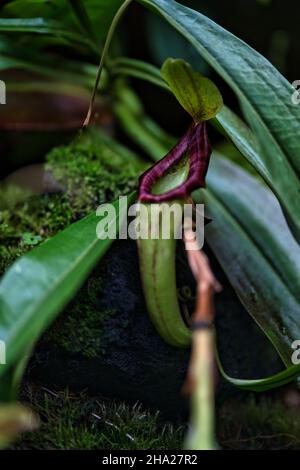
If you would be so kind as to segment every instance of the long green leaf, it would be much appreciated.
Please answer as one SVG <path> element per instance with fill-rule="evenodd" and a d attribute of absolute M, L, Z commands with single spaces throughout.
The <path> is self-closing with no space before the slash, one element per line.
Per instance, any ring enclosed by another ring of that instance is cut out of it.
<path fill-rule="evenodd" d="M 170 90 L 166 82 L 161 78 L 160 70 L 156 67 L 140 60 L 124 57 L 120 57 L 120 58 L 110 61 L 108 65 L 111 73 L 115 75 L 121 75 L 130 76 L 144 80 L 154 84 L 168 91 Z"/>
<path fill-rule="evenodd" d="M 245 390 L 258 392 L 262 392 L 279 387 L 291 382 L 299 377 L 300 369 L 300 365 L 294 365 L 278 373 L 268 377 L 259 379 L 241 379 L 232 377 L 228 375 L 225 371 L 223 367 L 220 359 L 217 354 L 217 360 L 219 368 L 224 378 L 229 382 L 239 388 Z"/>
<path fill-rule="evenodd" d="M 232 111 L 227 107 L 225 105 L 215 119 L 222 127 L 225 132 L 225 135 L 230 138 L 241 153 L 253 167 L 262 177 L 276 195 L 276 189 L 273 184 L 271 176 L 261 157 L 261 152 L 260 154 L 258 143 L 251 129 Z"/>
<path fill-rule="evenodd" d="M 255 178 L 234 164 L 214 154 L 207 179 L 208 187 L 207 191 L 203 191 L 203 196 L 209 215 L 214 221 L 206 228 L 206 238 L 245 307 L 259 325 L 276 348 L 287 367 L 291 366 L 292 342 L 300 337 L 300 301 L 299 297 L 300 285 L 300 249 L 290 232 L 275 196 Z"/>
<path fill-rule="evenodd" d="M 83 0 L 69 0 L 70 5 L 73 10 L 74 14 L 77 19 L 83 30 L 90 38 L 94 43 L 95 40 L 94 34 L 93 30 L 88 13 L 87 13 Z"/>
<path fill-rule="evenodd" d="M 74 16 L 74 9 L 70 7 L 70 0 L 15 0 L 8 3 L 2 8 L 1 12 L 3 17 L 28 19 L 38 17 L 46 19 L 56 19 L 63 23 L 64 27 L 71 31 L 75 30 L 80 31 L 78 21 L 79 19 L 84 29 L 89 32 L 89 36 L 92 40 L 96 39 L 98 43 L 104 40 L 113 17 L 123 0 L 75 0 L 71 2 L 75 5 L 76 10 Z M 31 44 L 32 46 L 39 48 L 40 44 Z"/>
<path fill-rule="evenodd" d="M 42 18 L 30 18 L 26 19 L 20 18 L 0 18 L 0 31 L 6 32 L 25 33 L 31 33 L 49 35 L 65 40 L 71 44 L 75 43 L 83 46 L 87 46 L 93 53 L 98 54 L 98 48 L 93 42 L 83 35 L 65 28 L 63 24 L 55 20 Z"/>
<path fill-rule="evenodd" d="M 100 219 L 93 213 L 69 227 L 16 261 L 5 274 L 0 285 L 0 339 L 6 343 L 6 365 L 0 366 L 0 375 L 4 374 L 6 370 L 23 357 L 29 344 L 33 343 L 73 296 L 101 257 L 113 241 L 109 239 L 99 240 L 96 235 L 96 226 Z M 118 222 L 118 201 L 115 205 L 117 218 L 112 218 L 111 223 Z M 134 193 L 129 196 L 129 202 L 133 201 L 135 197 Z"/>
<path fill-rule="evenodd" d="M 21 69 L 64 82 L 75 83 L 90 89 L 92 88 L 97 67 L 88 63 L 64 59 L 64 64 L 57 64 L 57 60 L 49 57 L 46 58 L 35 51 L 29 51 L 25 48 L 18 45 L 8 40 L 7 38 L 1 37 L 0 40 L 0 70 L 11 69 L 9 68 Z"/>
<path fill-rule="evenodd" d="M 114 110 L 121 124 L 124 129 L 133 140 L 142 148 L 147 148 L 150 155 L 154 160 L 159 160 L 166 152 L 166 146 L 164 142 L 162 143 L 158 140 L 156 135 L 148 130 L 147 125 L 148 120 L 142 115 L 137 115 L 129 110 L 125 102 L 120 101 L 114 105 Z"/>
<path fill-rule="evenodd" d="M 300 150 L 299 136 L 300 128 L 300 107 L 292 104 L 291 97 L 294 89 L 288 82 L 267 60 L 245 43 L 205 16 L 172 0 L 139 0 L 142 4 L 158 13 L 191 42 L 201 55 L 221 76 L 231 87 L 239 99 L 248 121 L 253 129 L 260 146 L 260 154 L 285 213 L 296 238 L 300 241 L 300 199 L 299 186 L 300 164 L 299 154 Z"/>

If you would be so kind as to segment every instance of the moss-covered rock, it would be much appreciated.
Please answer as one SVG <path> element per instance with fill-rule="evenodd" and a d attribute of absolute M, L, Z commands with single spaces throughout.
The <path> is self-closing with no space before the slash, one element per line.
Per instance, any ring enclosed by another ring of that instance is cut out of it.
<path fill-rule="evenodd" d="M 131 240 L 116 241 L 77 295 L 42 340 L 36 350 L 29 372 L 30 380 L 37 381 L 49 387 L 63 388 L 67 386 L 78 391 L 85 389 L 95 395 L 99 394 L 131 403 L 140 401 L 150 408 L 162 410 L 166 416 L 184 415 L 187 409 L 185 401 L 181 393 L 189 359 L 189 350 L 175 348 L 168 345 L 159 337 L 148 316 L 139 275 L 139 267 L 136 244 Z M 224 288 L 222 292 L 216 299 L 218 344 L 223 364 L 228 373 L 241 378 L 256 378 L 267 375 L 280 369 L 280 361 L 265 337 L 241 305 L 220 267 L 209 252 L 209 256 L 214 265 L 214 269 Z M 194 286 L 192 275 L 184 258 L 185 252 L 179 250 L 178 255 L 177 283 L 182 306 L 185 305 L 191 312 L 193 301 L 186 293 L 193 292 Z M 217 394 L 218 402 L 222 403 L 229 397 L 238 393 L 246 396 L 246 392 L 240 392 L 232 386 L 220 380 Z"/>
<path fill-rule="evenodd" d="M 28 251 L 34 246 L 52 236 L 72 222 L 74 215 L 63 195 L 55 194 L 44 194 L 42 195 L 32 195 L 16 203 L 14 207 L 8 208 L 2 205 L 0 212 L 0 238 L 1 242 L 0 255 L 0 274 L 2 274 L 12 263 L 16 258 Z"/>
<path fill-rule="evenodd" d="M 131 403 L 139 401 L 152 408 L 163 410 L 166 414 L 175 416 L 184 410 L 184 402 L 180 392 L 185 375 L 189 356 L 189 351 L 173 348 L 166 344 L 157 333 L 148 317 L 140 279 L 136 244 L 131 240 L 116 241 L 77 295 L 42 339 L 37 347 L 28 371 L 28 379 L 59 388 L 67 386 L 76 391 L 86 389 L 92 394 L 121 399 Z"/>
<path fill-rule="evenodd" d="M 32 194 L 27 190 L 23 190 L 18 187 L 2 185 L 0 193 L 0 276 L 11 263 L 19 256 L 29 250 L 35 245 L 54 235 L 58 232 L 96 208 L 100 204 L 117 198 L 122 195 L 127 194 L 136 186 L 138 176 L 146 166 L 136 155 L 114 141 L 98 129 L 91 129 L 82 133 L 70 144 L 53 149 L 46 157 L 46 172 L 55 182 L 56 188 L 61 188 L 60 193 L 49 193 L 46 186 L 44 194 Z"/>
<path fill-rule="evenodd" d="M 77 218 L 96 208 L 101 203 L 113 200 L 122 195 L 128 194 L 137 184 L 137 177 L 145 167 L 144 163 L 135 155 L 109 138 L 99 130 L 92 129 L 87 132 L 83 133 L 72 143 L 67 146 L 57 148 L 51 151 L 47 157 L 46 169 L 51 172 L 56 182 L 60 184 L 64 191 L 64 198 L 72 212 Z"/>
<path fill-rule="evenodd" d="M 101 352 L 103 348 L 102 339 L 102 335 L 105 323 L 117 312 L 112 308 L 100 308 L 100 300 L 103 288 L 103 280 L 104 270 L 101 264 L 92 274 L 73 300 L 66 308 L 64 312 L 43 337 L 43 344 L 49 343 L 49 347 L 54 347 L 62 350 L 68 354 L 73 355 L 80 354 L 84 358 L 95 358 L 101 356 Z"/>

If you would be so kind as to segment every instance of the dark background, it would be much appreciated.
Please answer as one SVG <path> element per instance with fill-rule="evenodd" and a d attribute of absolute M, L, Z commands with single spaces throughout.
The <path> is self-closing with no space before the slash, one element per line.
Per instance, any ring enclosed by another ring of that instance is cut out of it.
<path fill-rule="evenodd" d="M 1 178 L 22 166 L 42 161 L 49 148 L 68 142 L 80 128 L 86 113 L 88 103 L 35 92 L 34 96 L 26 94 L 7 97 L 7 105 L 0 107 L 0 130 Z M 181 3 L 200 11 L 242 39 L 269 59 L 290 82 L 300 78 L 298 51 L 300 47 L 299 21 L 300 17 L 300 0 L 291 0 L 284 2 L 277 0 L 182 0 Z M 180 57 L 191 63 L 193 67 L 213 80 L 220 89 L 226 104 L 239 113 L 239 105 L 232 91 L 223 81 L 201 58 L 191 45 L 162 19 L 134 1 L 126 13 L 117 32 L 119 39 L 119 54 L 147 61 L 160 67 L 166 57 Z M 178 137 L 183 133 L 189 122 L 189 117 L 178 104 L 175 99 L 151 84 L 138 80 L 131 79 L 131 83 L 144 104 L 146 112 L 170 133 Z M 116 138 L 135 148 L 132 142 L 116 127 Z M 48 55 L 52 57 L 59 52 L 53 47 L 47 47 L 42 53 L 46 61 Z M 213 144 L 218 143 L 221 137 L 212 128 L 210 137 Z M 70 49 L 65 51 L 60 48 L 59 53 L 66 53 L 70 59 L 78 59 Z M 22 80 L 22 73 L 11 71 L 9 78 Z M 22 41 L 23 37 L 11 35 L 12 40 Z M 83 57 L 97 64 L 98 58 Z M 40 36 L 33 36 L 34 41 L 41 41 Z M 0 78 L 5 78 L 1 70 Z M 1 2 L 1 6 L 9 2 Z"/>

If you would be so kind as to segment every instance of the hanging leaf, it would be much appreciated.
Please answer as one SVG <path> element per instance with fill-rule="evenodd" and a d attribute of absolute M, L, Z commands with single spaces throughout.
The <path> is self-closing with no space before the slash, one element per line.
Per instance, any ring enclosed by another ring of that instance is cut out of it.
<path fill-rule="evenodd" d="M 275 196 L 255 178 L 236 165 L 215 154 L 212 159 L 210 171 L 207 179 L 208 189 L 201 194 L 195 194 L 196 200 L 203 199 L 208 210 L 208 214 L 214 221 L 206 228 L 206 239 L 213 250 L 242 303 L 276 348 L 287 367 L 292 366 L 291 358 L 293 351 L 291 346 L 294 340 L 300 338 L 300 303 L 299 299 L 300 281 L 300 249 L 290 232 Z"/>

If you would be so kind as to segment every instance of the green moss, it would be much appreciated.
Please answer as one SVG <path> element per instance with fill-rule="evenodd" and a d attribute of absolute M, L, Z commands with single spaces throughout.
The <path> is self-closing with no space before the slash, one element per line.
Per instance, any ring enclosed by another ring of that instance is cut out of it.
<path fill-rule="evenodd" d="M 282 401 L 280 397 L 255 395 L 250 395 L 246 401 L 242 402 L 235 401 L 227 403 L 220 408 L 218 412 L 218 440 L 223 449 L 245 449 L 249 450 L 254 449 L 300 449 L 300 415 L 298 410 L 288 408 Z"/>
<path fill-rule="evenodd" d="M 33 388 L 26 386 L 22 397 L 39 415 L 41 419 L 41 426 L 37 431 L 23 435 L 21 440 L 13 446 L 18 449 L 91 449 L 132 450 L 136 449 L 157 450 L 175 450 L 182 449 L 184 437 L 188 426 L 184 423 L 176 426 L 164 421 L 158 412 L 150 412 L 137 405 L 133 406 L 114 401 L 88 397 L 83 393 L 76 395 L 66 390 L 57 392 L 52 390 Z M 300 449 L 300 415 L 292 409 L 288 409 L 282 402 L 280 397 L 249 395 L 247 399 L 242 401 L 233 400 L 219 406 L 217 412 L 218 443 L 222 449 L 244 450 L 265 449 Z"/>
<path fill-rule="evenodd" d="M 67 146 L 60 147 L 53 150 L 48 155 L 46 168 L 53 174 L 54 178 L 65 190 L 65 198 L 73 212 L 78 216 L 95 209 L 100 204 L 117 198 L 132 191 L 137 186 L 137 176 L 145 166 L 136 156 L 114 142 L 98 130 L 92 129 L 88 133 L 84 133 Z"/>
<path fill-rule="evenodd" d="M 65 350 L 71 353 L 79 353 L 86 357 L 91 358 L 100 355 L 102 351 L 101 339 L 103 324 L 107 321 L 115 314 L 115 310 L 104 310 L 99 307 L 99 299 L 101 295 L 102 287 L 102 279 L 103 273 L 102 266 L 98 266 L 94 271 L 87 281 L 80 290 L 72 302 L 66 308 L 63 315 L 60 316 L 43 338 L 43 341 L 48 342 Z"/>
<path fill-rule="evenodd" d="M 0 274 L 3 273 L 16 258 L 30 250 L 35 245 L 45 240 L 67 226 L 73 220 L 73 215 L 66 201 L 62 195 L 56 194 L 46 194 L 42 195 L 32 195 L 16 203 L 15 207 L 5 208 L 2 205 L 0 209 L 0 239 L 1 243 L 0 254 Z M 36 243 L 29 243 L 30 240 Z"/>
<path fill-rule="evenodd" d="M 46 169 L 63 190 L 62 193 L 33 195 L 11 186 L 1 188 L 0 197 L 0 274 L 2 274 L 15 259 L 29 250 L 35 245 L 47 239 L 88 213 L 96 209 L 99 204 L 116 199 L 121 195 L 128 194 L 136 185 L 138 176 L 145 167 L 144 163 L 134 154 L 105 135 L 99 130 L 92 129 L 81 135 L 70 144 L 53 149 L 46 157 Z"/>
<path fill-rule="evenodd" d="M 41 421 L 40 429 L 32 433 L 23 435 L 22 440 L 14 445 L 14 449 L 79 449 L 94 450 L 98 449 L 119 450 L 151 449 L 172 450 L 181 448 L 183 437 L 183 429 L 161 421 L 159 413 L 152 413 L 137 405 L 131 406 L 106 400 L 87 397 L 83 394 L 75 395 L 65 391 L 59 392 L 40 390 L 29 388 L 26 392 L 26 400 L 30 402 L 31 407 L 39 414 Z"/>

